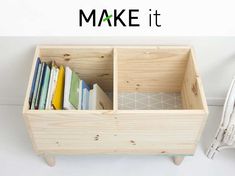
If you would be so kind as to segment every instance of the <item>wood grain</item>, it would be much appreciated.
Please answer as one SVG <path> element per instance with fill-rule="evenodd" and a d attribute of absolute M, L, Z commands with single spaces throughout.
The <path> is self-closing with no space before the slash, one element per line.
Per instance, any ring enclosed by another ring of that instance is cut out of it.
<path fill-rule="evenodd" d="M 92 48 L 86 47 L 88 48 L 40 48 L 40 57 L 43 61 L 50 62 L 54 60 L 58 66 L 63 65 L 68 66 L 79 75 L 80 78 L 84 80 L 89 84 L 98 83 L 101 88 L 105 91 L 112 92 L 113 90 L 113 53 L 112 48 Z"/>
<path fill-rule="evenodd" d="M 203 111 L 197 111 L 195 114 L 189 111 L 177 110 L 173 112 L 163 112 L 153 111 L 146 114 L 144 111 L 130 112 L 124 111 L 114 114 L 112 112 L 102 113 L 88 113 L 90 112 L 78 113 L 75 111 L 68 113 L 62 111 L 51 113 L 38 113 L 34 111 L 27 113 L 27 118 L 30 123 L 34 142 L 36 143 L 36 151 L 40 153 L 51 151 L 49 153 L 71 153 L 75 154 L 104 153 L 136 153 L 149 154 L 167 154 L 171 155 L 176 154 L 192 154 L 194 151 L 197 134 L 199 133 L 201 122 L 204 120 Z"/>
<path fill-rule="evenodd" d="M 181 88 L 186 66 L 188 57 L 189 49 L 176 49 L 178 48 L 171 49 L 160 47 L 158 48 L 146 48 L 142 49 L 128 48 L 118 49 L 118 88 L 120 92 L 131 92 L 135 91 L 140 92 L 180 92 Z"/>
<path fill-rule="evenodd" d="M 200 77 L 196 69 L 195 64 L 195 63 L 192 52 L 190 52 L 188 61 L 185 73 L 181 91 L 182 99 L 183 100 L 182 103 L 183 107 L 187 109 L 204 109 L 206 113 L 207 111 L 208 113 L 208 109 L 207 107 L 204 93 Z"/>
<path fill-rule="evenodd" d="M 165 46 L 98 46 L 40 46 L 36 50 L 24 103 L 23 113 L 27 128 L 32 140 L 35 151 L 40 154 L 46 154 L 50 156 L 52 154 L 93 154 L 97 153 L 110 154 L 117 154 L 121 153 L 132 154 L 186 155 L 193 155 L 207 118 L 208 111 L 201 80 L 197 72 L 193 50 L 189 47 Z M 48 62 L 55 60 L 58 65 L 63 64 L 69 66 L 77 72 L 81 78 L 90 83 L 96 82 L 106 91 L 114 91 L 114 110 L 95 110 L 91 111 L 87 110 L 61 110 L 57 111 L 49 110 L 29 110 L 28 101 L 34 70 L 35 63 L 37 56 Z M 118 110 L 118 92 L 133 92 L 135 91 L 142 92 L 181 92 L 183 100 L 184 109 L 180 110 Z"/>

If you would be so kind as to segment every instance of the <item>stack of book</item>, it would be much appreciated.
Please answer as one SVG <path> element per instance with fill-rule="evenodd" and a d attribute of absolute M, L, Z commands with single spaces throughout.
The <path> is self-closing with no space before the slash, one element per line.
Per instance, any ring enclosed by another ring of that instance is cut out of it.
<path fill-rule="evenodd" d="M 63 110 L 76 110 L 74 109 L 83 110 L 93 110 L 112 109 L 112 102 L 103 90 L 97 84 L 91 85 L 87 85 L 85 81 L 80 79 L 77 73 L 67 66 L 65 68 L 63 65 L 57 66 L 55 62 L 47 63 L 41 61 L 39 57 L 36 62 L 35 70 L 33 78 L 32 83 L 31 89 L 29 97 L 29 105 L 30 109 L 35 110 Z"/>

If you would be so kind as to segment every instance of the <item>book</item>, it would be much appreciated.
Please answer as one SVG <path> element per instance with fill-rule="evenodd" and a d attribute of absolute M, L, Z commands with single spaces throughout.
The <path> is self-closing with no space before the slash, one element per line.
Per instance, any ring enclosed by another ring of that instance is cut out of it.
<path fill-rule="evenodd" d="M 58 77 L 59 70 L 55 64 L 56 63 L 52 62 L 52 71 L 49 85 L 48 92 L 46 107 L 47 110 L 53 109 L 52 104 L 52 99 L 54 94 L 57 81 Z"/>
<path fill-rule="evenodd" d="M 55 110 L 61 110 L 63 107 L 63 102 L 64 88 L 64 84 L 65 74 L 64 67 L 61 65 L 59 69 L 58 78 L 57 77 L 57 82 L 54 94 L 52 100 L 52 105 Z"/>
<path fill-rule="evenodd" d="M 71 82 L 72 78 L 72 71 L 67 65 L 65 68 L 65 76 L 64 91 L 63 107 L 63 109 L 68 110 L 75 109 L 75 107 L 71 104 L 70 99 Z M 75 99 L 79 98 L 76 95 Z"/>
<path fill-rule="evenodd" d="M 93 89 L 91 101 L 92 101 L 91 104 L 91 109 L 94 110 L 109 110 L 113 108 L 113 106 L 112 102 L 107 95 L 98 85 L 99 84 L 94 84 L 93 87 Z"/>
<path fill-rule="evenodd" d="M 86 93 L 85 94 L 85 109 L 88 110 L 89 110 L 89 93 L 90 91 L 86 89 L 85 88 Z"/>
<path fill-rule="evenodd" d="M 89 92 L 89 110 L 92 110 L 93 106 L 92 108 L 93 96 L 93 90 L 92 88 Z"/>
<path fill-rule="evenodd" d="M 71 81 L 70 85 L 69 100 L 71 104 L 72 104 L 75 109 L 78 109 L 79 107 L 79 94 L 80 80 L 79 76 L 73 71 L 72 72 Z"/>
<path fill-rule="evenodd" d="M 35 105 L 37 93 L 38 89 L 39 81 L 42 69 L 42 65 L 43 64 L 39 63 L 37 77 L 36 76 L 35 88 L 34 88 L 32 101 L 30 109 L 33 110 L 35 109 Z"/>
<path fill-rule="evenodd" d="M 52 86 L 55 74 L 55 68 L 52 63 L 51 67 L 51 71 L 49 83 L 48 90 L 47 94 L 46 105 L 45 109 L 49 110 L 51 106 L 51 96 Z"/>
<path fill-rule="evenodd" d="M 34 105 L 35 109 L 38 109 L 39 107 L 40 93 L 41 95 L 42 86 L 44 79 L 46 63 L 43 62 L 42 65 L 41 72 L 38 84 L 38 88 L 36 96 L 35 104 Z"/>
<path fill-rule="evenodd" d="M 42 88 L 39 102 L 39 108 L 37 109 L 43 110 L 41 109 L 45 109 L 47 96 L 49 82 L 50 76 L 50 69 L 48 65 L 46 63 L 45 70 L 44 80 L 42 84 Z"/>
<path fill-rule="evenodd" d="M 86 87 L 87 90 L 90 90 L 89 86 L 86 84 L 84 80 L 80 80 L 79 93 L 79 109 L 83 110 L 82 109 L 86 107 L 83 107 L 83 91 Z"/>
<path fill-rule="evenodd" d="M 56 68 L 55 70 L 55 74 L 54 81 L 52 86 L 52 90 L 51 101 L 51 109 L 54 109 L 52 105 L 52 100 L 54 96 L 57 83 L 59 75 L 59 68 Z"/>
<path fill-rule="evenodd" d="M 39 72 L 39 66 L 41 62 L 39 56 L 36 61 L 35 70 L 34 69 L 34 74 L 31 87 L 29 98 L 29 109 L 31 109 L 32 102 L 34 91 L 35 91 L 36 79 Z"/>
<path fill-rule="evenodd" d="M 82 100 L 83 106 L 82 104 L 83 110 L 88 110 L 89 108 L 89 90 L 86 88 L 84 88 L 83 91 L 83 102 Z"/>

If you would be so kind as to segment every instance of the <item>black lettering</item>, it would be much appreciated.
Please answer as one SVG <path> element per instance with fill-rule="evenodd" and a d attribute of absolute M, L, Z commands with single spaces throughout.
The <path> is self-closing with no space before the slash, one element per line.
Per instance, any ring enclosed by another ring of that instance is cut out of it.
<path fill-rule="evenodd" d="M 138 16 L 132 16 L 133 14 L 131 13 L 135 12 L 139 12 L 139 10 L 137 9 L 130 9 L 129 12 L 129 26 L 136 27 L 136 26 L 140 26 L 140 24 L 135 23 L 137 24 L 132 23 L 133 18 L 134 19 L 138 19 Z"/>
<path fill-rule="evenodd" d="M 159 25 L 158 22 L 158 16 L 162 15 L 160 13 L 159 15 L 156 9 L 155 14 L 152 14 L 156 16 L 155 21 L 155 23 L 157 27 L 161 27 L 160 23 Z"/>
<path fill-rule="evenodd" d="M 86 16 L 82 9 L 80 9 L 79 12 L 80 12 L 79 17 L 79 26 L 82 26 L 82 19 L 83 19 L 88 23 L 93 17 L 93 26 L 95 26 L 95 9 L 92 10 L 88 18 Z"/>
<path fill-rule="evenodd" d="M 104 17 L 105 15 L 105 18 L 109 16 L 107 10 L 103 10 L 103 11 L 100 18 L 98 25 L 99 26 L 101 26 L 102 21 L 103 23 Z M 107 21 L 109 26 L 113 26 L 112 25 L 110 21 L 110 19 L 108 19 L 104 21 Z"/>
<path fill-rule="evenodd" d="M 124 13 L 125 9 L 124 9 L 118 14 L 117 15 L 117 10 L 114 10 L 114 26 L 117 26 L 117 21 L 119 21 L 123 26 L 127 26 L 126 25 L 121 18 L 121 15 Z"/>

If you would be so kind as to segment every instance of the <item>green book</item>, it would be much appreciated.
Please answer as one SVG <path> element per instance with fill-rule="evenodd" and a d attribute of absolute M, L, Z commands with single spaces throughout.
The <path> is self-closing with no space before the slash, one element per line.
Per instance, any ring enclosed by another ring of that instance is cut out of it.
<path fill-rule="evenodd" d="M 73 71 L 72 70 L 71 82 L 70 86 L 69 99 L 70 103 L 74 106 L 74 108 L 78 109 L 79 99 L 79 86 L 80 80 L 78 75 Z"/>
<path fill-rule="evenodd" d="M 45 109 L 46 102 L 48 89 L 50 76 L 50 69 L 48 65 L 46 65 L 45 75 L 42 87 L 41 96 L 40 94 L 39 108 L 40 110 Z"/>

